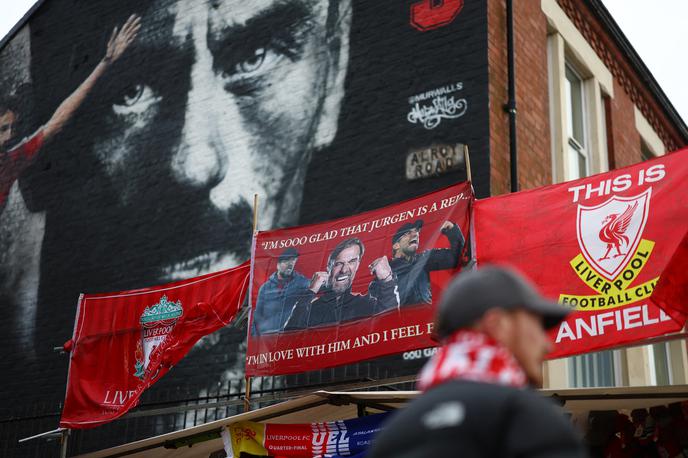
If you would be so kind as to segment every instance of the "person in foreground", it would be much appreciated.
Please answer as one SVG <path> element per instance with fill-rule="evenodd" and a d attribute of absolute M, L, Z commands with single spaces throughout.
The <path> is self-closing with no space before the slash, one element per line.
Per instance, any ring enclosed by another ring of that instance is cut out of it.
<path fill-rule="evenodd" d="M 542 360 L 552 347 L 545 330 L 559 323 L 569 313 L 565 308 L 540 296 L 536 289 L 514 271 L 499 267 L 486 267 L 477 271 L 465 272 L 455 278 L 446 290 L 439 304 L 435 330 L 443 344 L 420 373 L 418 385 L 424 394 L 393 416 L 374 441 L 369 458 L 486 457 L 586 457 L 586 452 L 565 414 L 550 401 L 529 389 L 527 385 L 542 386 Z"/>

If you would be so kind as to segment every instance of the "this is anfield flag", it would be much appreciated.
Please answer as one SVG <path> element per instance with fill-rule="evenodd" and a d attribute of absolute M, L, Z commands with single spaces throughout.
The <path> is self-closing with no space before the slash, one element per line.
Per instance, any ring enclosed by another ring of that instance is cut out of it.
<path fill-rule="evenodd" d="M 577 311 L 551 332 L 556 347 L 549 357 L 562 357 L 626 344 L 680 330 L 686 322 L 688 277 L 685 242 L 681 245 L 688 228 L 688 149 L 653 160 L 582 179 L 476 202 L 474 211 L 475 237 L 478 267 L 485 264 L 509 264 L 516 267 L 538 285 L 545 294 Z"/>
<path fill-rule="evenodd" d="M 320 224 L 257 233 L 252 254 L 251 309 L 246 366 L 248 376 L 284 374 L 319 369 L 436 345 L 431 338 L 435 302 L 444 286 L 461 267 L 468 256 L 467 238 L 473 193 L 470 184 L 461 183 L 424 196 L 377 210 Z"/>
<path fill-rule="evenodd" d="M 223 429 L 222 436 L 228 458 L 238 458 L 247 454 L 254 456 L 266 456 L 283 458 L 354 457 L 363 456 L 372 443 L 374 437 L 382 428 L 389 416 L 389 412 L 347 420 L 302 424 L 280 424 L 251 422 L 247 421 L 235 423 Z"/>
<path fill-rule="evenodd" d="M 66 396 L 60 426 L 66 428 L 90 428 L 112 421 L 136 405 L 142 392 L 178 363 L 200 338 L 225 326 L 233 319 L 245 298 L 248 287 L 249 262 L 237 267 L 191 279 L 149 288 L 106 294 L 84 294 L 80 296 L 73 338 L 68 344 L 71 348 L 69 373 Z"/>

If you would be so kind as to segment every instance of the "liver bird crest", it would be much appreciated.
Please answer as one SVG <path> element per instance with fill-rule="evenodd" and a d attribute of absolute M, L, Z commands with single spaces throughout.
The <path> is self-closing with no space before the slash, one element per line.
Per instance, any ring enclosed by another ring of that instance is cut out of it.
<path fill-rule="evenodd" d="M 620 215 L 616 213 L 608 215 L 602 222 L 602 227 L 599 233 L 599 237 L 601 241 L 607 244 L 607 249 L 603 257 L 599 258 L 598 261 L 611 259 L 610 253 L 615 247 L 616 251 L 615 257 L 623 256 L 627 253 L 621 253 L 622 245 L 629 245 L 629 239 L 625 234 L 628 228 L 634 213 L 638 205 L 637 201 L 632 205 L 628 205 L 625 211 Z"/>

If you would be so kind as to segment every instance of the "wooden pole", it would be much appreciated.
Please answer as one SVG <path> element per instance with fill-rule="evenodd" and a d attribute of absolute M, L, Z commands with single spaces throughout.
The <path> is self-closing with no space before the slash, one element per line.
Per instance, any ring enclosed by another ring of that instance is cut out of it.
<path fill-rule="evenodd" d="M 247 412 L 251 410 L 250 404 L 251 392 L 251 377 L 247 376 L 245 378 L 245 387 L 244 408 L 244 412 Z M 258 195 L 254 193 L 253 218 L 253 238 L 255 238 L 257 229 L 258 205 Z M 251 306 L 251 298 L 249 294 L 248 305 L 250 312 Z M 250 333 L 250 322 L 247 327 L 247 333 Z"/>
<path fill-rule="evenodd" d="M 254 236 L 257 229 L 257 219 L 258 199 L 258 194 L 254 194 L 254 198 L 253 219 L 253 232 Z"/>
<path fill-rule="evenodd" d="M 467 174 L 467 179 L 472 185 L 472 175 L 470 161 L 469 148 L 467 144 L 464 144 L 463 152 L 464 154 L 464 158 Z"/>
<path fill-rule="evenodd" d="M 250 411 L 250 407 L 251 385 L 251 377 L 247 376 L 245 378 L 245 387 L 244 408 L 244 412 L 248 412 Z"/>

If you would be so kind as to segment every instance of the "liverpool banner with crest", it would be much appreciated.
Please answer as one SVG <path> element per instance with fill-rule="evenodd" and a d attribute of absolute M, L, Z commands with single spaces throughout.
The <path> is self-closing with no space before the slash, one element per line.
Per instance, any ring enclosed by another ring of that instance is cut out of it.
<path fill-rule="evenodd" d="M 433 303 L 451 277 L 459 271 L 470 255 L 466 244 L 473 193 L 469 183 L 461 183 L 415 199 L 350 217 L 319 224 L 257 233 L 252 259 L 251 308 L 246 366 L 248 376 L 293 373 L 329 367 L 400 352 L 432 346 Z"/>
<path fill-rule="evenodd" d="M 577 311 L 551 332 L 556 345 L 551 357 L 560 357 L 621 345 L 680 330 L 685 323 L 688 303 L 683 303 L 688 275 L 678 249 L 688 230 L 688 152 L 685 150 L 633 166 L 577 180 L 524 192 L 477 201 L 474 208 L 475 240 L 478 266 L 491 263 L 513 265 L 535 282 L 546 294 Z"/>
<path fill-rule="evenodd" d="M 60 426 L 67 428 L 90 428 L 112 421 L 136 405 L 142 392 L 166 373 L 179 362 L 200 338 L 228 324 L 234 317 L 245 298 L 248 287 L 249 266 L 248 262 L 237 267 L 199 277 L 155 287 L 107 294 L 81 294 L 79 301 L 73 337 L 64 347 L 71 352 L 66 396 Z"/>

